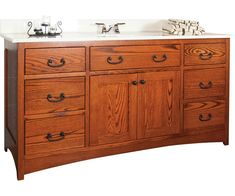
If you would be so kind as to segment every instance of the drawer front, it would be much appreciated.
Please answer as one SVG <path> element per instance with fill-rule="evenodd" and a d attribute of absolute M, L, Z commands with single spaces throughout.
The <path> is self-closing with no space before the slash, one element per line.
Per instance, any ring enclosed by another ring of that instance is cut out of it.
<path fill-rule="evenodd" d="M 84 109 L 84 95 L 85 81 L 84 77 L 71 77 L 67 78 L 44 79 L 36 80 L 27 80 L 25 83 L 25 111 L 26 115 L 47 113 L 60 112 L 75 110 Z"/>
<path fill-rule="evenodd" d="M 25 151 L 26 155 L 36 154 L 41 153 L 47 153 L 52 151 L 56 151 L 70 148 L 79 147 L 84 147 L 84 113 L 79 115 L 56 117 L 51 118 L 39 119 L 29 120 L 25 121 Z"/>
<path fill-rule="evenodd" d="M 217 68 L 215 69 L 192 70 L 189 70 L 184 72 L 184 97 L 185 99 L 190 98 L 198 98 L 214 96 L 224 96 L 225 92 L 225 69 L 223 68 Z"/>
<path fill-rule="evenodd" d="M 223 100 L 211 100 L 213 101 L 196 102 L 190 103 L 186 103 L 184 106 L 184 130 L 189 131 L 202 131 L 219 129 L 222 130 L 224 129 L 225 121 L 225 101 Z"/>
<path fill-rule="evenodd" d="M 47 49 L 26 49 L 26 63 L 25 74 L 48 74 L 52 73 L 73 72 L 77 72 L 84 71 L 85 69 L 85 48 L 49 48 Z"/>
<path fill-rule="evenodd" d="M 222 64 L 226 62 L 226 48 L 224 43 L 220 43 L 216 44 L 187 44 L 185 45 L 184 56 L 184 64 L 187 65 L 193 65 L 212 64 Z"/>
<path fill-rule="evenodd" d="M 101 47 L 91 47 L 91 70 L 113 70 L 118 69 L 139 68 L 153 67 L 176 66 L 180 66 L 180 45 L 157 45 L 155 46 L 135 46 Z"/>

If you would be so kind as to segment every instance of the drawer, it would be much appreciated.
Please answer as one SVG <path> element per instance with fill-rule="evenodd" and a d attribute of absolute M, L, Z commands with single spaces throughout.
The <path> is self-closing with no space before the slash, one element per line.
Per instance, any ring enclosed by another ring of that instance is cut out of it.
<path fill-rule="evenodd" d="M 25 154 L 28 155 L 42 153 L 46 153 L 54 151 L 57 151 L 70 148 L 80 147 L 84 147 L 84 113 L 79 115 L 67 116 L 59 117 L 55 117 L 42 119 L 26 120 L 25 123 Z"/>
<path fill-rule="evenodd" d="M 184 97 L 185 99 L 192 98 L 198 98 L 214 96 L 224 96 L 225 92 L 225 68 L 217 68 L 215 69 L 211 69 L 193 70 L 189 70 L 184 72 Z"/>
<path fill-rule="evenodd" d="M 180 66 L 180 45 L 156 45 L 154 46 L 128 46 L 106 47 L 91 47 L 91 70 L 111 70 L 120 69 L 139 68 L 153 67 L 176 66 Z"/>
<path fill-rule="evenodd" d="M 77 72 L 84 71 L 85 69 L 85 48 L 48 48 L 46 49 L 26 49 L 26 58 L 25 60 L 26 64 L 25 70 L 25 74 L 29 74 L 33 75 L 34 74 L 48 74 L 52 73 L 73 72 Z"/>
<path fill-rule="evenodd" d="M 225 101 L 223 100 L 211 100 L 213 101 L 196 102 L 190 103 L 186 103 L 184 106 L 184 130 L 189 131 L 199 131 L 214 130 L 218 129 L 222 130 L 224 129 L 225 121 Z"/>
<path fill-rule="evenodd" d="M 67 78 L 41 79 L 37 80 L 26 80 L 25 85 L 25 111 L 26 115 L 48 113 L 59 112 L 75 110 L 84 109 L 85 79 L 84 77 L 69 77 Z"/>
<path fill-rule="evenodd" d="M 184 57 L 184 64 L 187 65 L 194 65 L 213 64 L 221 64 L 226 63 L 226 48 L 224 43 L 218 43 L 216 44 L 185 44 Z"/>

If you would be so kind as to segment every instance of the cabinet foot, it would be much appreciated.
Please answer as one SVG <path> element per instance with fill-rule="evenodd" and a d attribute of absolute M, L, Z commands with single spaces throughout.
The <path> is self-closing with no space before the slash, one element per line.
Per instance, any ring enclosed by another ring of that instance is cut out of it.
<path fill-rule="evenodd" d="M 8 148 L 6 147 L 4 147 L 4 151 L 7 152 L 8 150 Z"/>
<path fill-rule="evenodd" d="M 17 175 L 17 180 L 24 180 L 24 174 L 22 174 L 18 172 Z"/>
<path fill-rule="evenodd" d="M 229 141 L 223 141 L 223 143 L 225 146 L 229 145 Z"/>

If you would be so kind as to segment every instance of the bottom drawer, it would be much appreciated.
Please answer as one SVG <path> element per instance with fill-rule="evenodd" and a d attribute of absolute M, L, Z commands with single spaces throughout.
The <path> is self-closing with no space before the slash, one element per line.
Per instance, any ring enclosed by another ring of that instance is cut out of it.
<path fill-rule="evenodd" d="M 59 117 L 56 117 L 40 119 L 26 120 L 25 125 L 25 154 L 28 155 L 42 153 L 48 153 L 48 152 L 77 147 L 84 147 L 84 114 L 78 114 L 80 115 L 75 115 Z"/>
<path fill-rule="evenodd" d="M 224 129 L 225 119 L 225 101 L 223 100 L 214 100 L 210 101 L 194 102 L 184 104 L 184 130 L 193 132 L 194 131 L 198 132 L 202 131 Z"/>

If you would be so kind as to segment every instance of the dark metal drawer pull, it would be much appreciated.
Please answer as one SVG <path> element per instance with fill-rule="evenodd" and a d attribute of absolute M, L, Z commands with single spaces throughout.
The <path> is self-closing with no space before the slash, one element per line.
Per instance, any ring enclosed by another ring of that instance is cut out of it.
<path fill-rule="evenodd" d="M 63 140 L 65 137 L 65 133 L 64 132 L 60 132 L 57 137 L 53 137 L 57 135 L 53 135 L 50 133 L 48 133 L 46 137 L 49 142 L 53 142 Z"/>
<path fill-rule="evenodd" d="M 124 57 L 120 56 L 118 57 L 118 61 L 114 61 L 113 62 L 112 57 L 109 56 L 107 59 L 107 62 L 110 64 L 118 64 L 122 63 L 124 59 L 122 58 Z"/>
<path fill-rule="evenodd" d="M 207 54 L 200 53 L 199 56 L 199 58 L 202 60 L 208 60 L 212 58 L 213 56 L 213 54 L 211 52 Z"/>
<path fill-rule="evenodd" d="M 66 63 L 64 58 L 61 58 L 60 63 L 58 64 L 53 64 L 53 59 L 48 59 L 47 65 L 50 67 L 56 68 L 57 67 L 61 67 L 65 65 L 65 63 Z"/>
<path fill-rule="evenodd" d="M 140 82 L 139 80 L 140 84 L 145 84 L 147 82 L 144 80 L 140 80 Z"/>
<path fill-rule="evenodd" d="M 138 83 L 138 81 L 132 81 L 133 86 L 134 85 L 137 85 Z"/>
<path fill-rule="evenodd" d="M 208 121 L 212 119 L 212 114 L 210 112 L 207 116 L 207 118 L 205 118 L 201 113 L 199 116 L 199 120 L 202 121 Z"/>
<path fill-rule="evenodd" d="M 158 59 L 157 55 L 155 53 L 152 57 L 152 59 L 153 61 L 158 63 L 159 62 L 163 62 L 167 60 L 167 55 L 165 54 L 164 53 L 161 59 Z"/>
<path fill-rule="evenodd" d="M 208 89 L 212 87 L 213 83 L 210 81 L 207 83 L 209 84 L 205 84 L 202 82 L 199 83 L 199 87 L 202 89 Z"/>
<path fill-rule="evenodd" d="M 65 97 L 64 93 L 60 93 L 60 96 L 58 97 L 54 97 L 50 94 L 47 95 L 47 100 L 50 102 L 60 102 L 64 100 L 65 98 Z"/>

